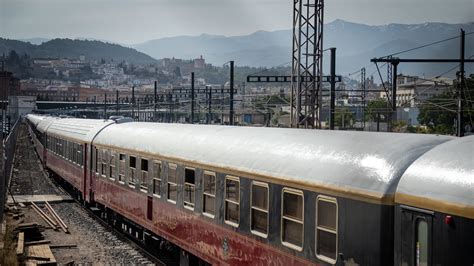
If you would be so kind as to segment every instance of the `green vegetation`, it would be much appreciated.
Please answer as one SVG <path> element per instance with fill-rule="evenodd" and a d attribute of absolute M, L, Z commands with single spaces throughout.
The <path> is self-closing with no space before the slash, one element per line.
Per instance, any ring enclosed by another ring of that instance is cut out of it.
<path fill-rule="evenodd" d="M 336 127 L 343 128 L 350 128 L 353 126 L 355 114 L 346 107 L 336 107 L 334 115 L 334 124 Z"/>
<path fill-rule="evenodd" d="M 87 61 L 103 60 L 109 61 L 114 60 L 118 62 L 123 61 L 139 64 L 147 64 L 156 63 L 156 60 L 146 54 L 136 51 L 135 49 L 123 47 L 119 45 L 97 41 L 62 39 L 56 39 L 37 45 L 19 41 L 0 38 L 0 53 L 8 54 L 10 51 L 14 50 L 19 54 L 27 54 L 32 58 L 62 58 L 79 59 L 79 55 L 85 55 Z"/>
<path fill-rule="evenodd" d="M 456 131 L 455 122 L 457 115 L 457 96 L 458 84 L 456 81 L 449 89 L 448 91 L 444 93 L 431 98 L 420 106 L 420 112 L 418 119 L 420 124 L 426 126 L 425 132 L 439 134 L 455 134 Z M 465 97 L 465 109 L 464 118 L 465 124 L 474 125 L 474 109 L 473 105 L 474 95 L 474 75 L 470 75 L 470 77 L 466 78 Z"/>
<path fill-rule="evenodd" d="M 380 122 L 387 122 L 387 118 L 388 116 L 387 114 L 391 112 L 391 108 L 389 102 L 385 100 L 379 99 L 380 100 L 369 101 L 365 110 L 365 120 L 368 121 L 377 121 L 377 116 L 379 116 Z"/>

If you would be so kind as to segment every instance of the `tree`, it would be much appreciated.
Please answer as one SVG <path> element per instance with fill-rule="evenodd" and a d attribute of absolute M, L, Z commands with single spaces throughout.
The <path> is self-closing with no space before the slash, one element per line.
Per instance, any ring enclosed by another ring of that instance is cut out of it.
<path fill-rule="evenodd" d="M 377 99 L 379 100 L 369 101 L 365 110 L 365 118 L 363 118 L 367 121 L 377 121 L 377 119 L 380 119 L 380 122 L 385 122 L 387 121 L 388 113 L 392 111 L 391 110 L 390 105 L 388 101 L 383 99 Z M 379 118 L 377 117 L 380 116 Z"/>
<path fill-rule="evenodd" d="M 423 103 L 420 107 L 420 112 L 418 118 L 419 123 L 428 127 L 429 133 L 444 134 L 455 134 L 456 130 L 457 106 L 457 100 L 458 82 L 454 82 L 454 84 L 444 93 L 435 96 Z M 474 110 L 473 106 L 474 94 L 474 75 L 471 74 L 469 78 L 466 78 L 465 95 L 464 104 L 465 110 L 463 118 L 466 125 L 471 125 L 472 129 L 474 118 Z"/>
<path fill-rule="evenodd" d="M 346 107 L 336 107 L 335 112 L 335 116 L 334 121 L 335 126 L 342 128 L 347 128 L 352 127 L 352 124 L 354 120 L 354 113 L 351 111 Z"/>

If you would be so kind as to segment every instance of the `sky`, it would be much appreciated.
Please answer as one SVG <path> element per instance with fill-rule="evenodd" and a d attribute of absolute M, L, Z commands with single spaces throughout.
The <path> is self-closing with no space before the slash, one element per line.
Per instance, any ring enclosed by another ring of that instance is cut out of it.
<path fill-rule="evenodd" d="M 245 35 L 260 30 L 270 31 L 291 28 L 293 1 L 289 0 L 0 0 L 0 38 L 23 39 L 36 37 L 49 38 L 89 38 L 110 41 L 125 44 L 134 44 L 153 39 L 184 35 L 199 35 L 203 33 L 228 36 Z M 382 25 L 392 23 L 411 24 L 429 22 L 464 23 L 474 21 L 474 0 L 325 0 L 325 23 L 338 19 L 372 25 Z"/>

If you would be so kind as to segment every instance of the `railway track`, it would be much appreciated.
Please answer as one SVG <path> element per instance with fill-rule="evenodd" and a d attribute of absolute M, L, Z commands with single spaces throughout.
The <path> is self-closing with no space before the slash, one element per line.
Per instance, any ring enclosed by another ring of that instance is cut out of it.
<path fill-rule="evenodd" d="M 47 230 L 42 234 L 53 244 L 76 244 L 78 249 L 56 249 L 54 255 L 59 263 L 65 263 L 73 261 L 78 264 L 99 264 L 170 265 L 167 260 L 161 259 L 151 253 L 144 247 L 138 244 L 123 232 L 118 230 L 96 215 L 93 211 L 82 205 L 80 201 L 74 201 L 51 203 L 54 209 L 70 228 L 70 234 L 65 234 L 60 231 Z M 55 178 L 51 178 L 43 168 L 28 136 L 26 126 L 22 125 L 19 134 L 14 175 L 12 179 L 12 191 L 14 195 L 70 195 L 67 189 L 63 188 Z M 24 222 L 42 222 L 41 218 L 31 209 L 24 207 Z"/>

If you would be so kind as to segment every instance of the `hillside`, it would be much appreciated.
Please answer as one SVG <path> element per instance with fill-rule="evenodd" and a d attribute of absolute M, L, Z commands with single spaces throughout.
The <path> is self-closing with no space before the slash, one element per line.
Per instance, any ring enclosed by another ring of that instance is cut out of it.
<path fill-rule="evenodd" d="M 19 54 L 27 54 L 34 58 L 77 58 L 81 55 L 85 55 L 87 60 L 98 60 L 102 59 L 109 60 L 113 60 L 117 62 L 124 61 L 139 64 L 155 63 L 157 61 L 149 56 L 134 49 L 125 47 L 115 44 L 98 41 L 82 40 L 60 39 L 54 39 L 37 45 L 26 42 L 0 38 L 0 53 L 8 54 L 9 50 L 14 50 Z"/>
<path fill-rule="evenodd" d="M 382 56 L 450 37 L 459 35 L 459 29 L 463 28 L 468 32 L 474 31 L 474 23 L 464 24 L 429 23 L 409 25 L 405 24 L 392 24 L 380 26 L 373 26 L 349 22 L 341 20 L 337 20 L 325 25 L 324 48 L 337 47 L 337 64 L 338 72 L 342 74 L 348 74 L 370 63 L 370 58 Z M 200 55 L 204 56 L 208 62 L 218 65 L 233 59 L 238 65 L 259 66 L 265 66 L 269 67 L 283 64 L 291 61 L 291 40 L 292 30 L 280 30 L 271 32 L 259 31 L 249 35 L 229 37 L 203 34 L 198 36 L 184 36 L 158 39 L 131 46 L 136 49 L 157 58 L 169 57 L 186 58 L 194 58 Z M 458 57 L 459 39 L 403 54 L 404 57 L 422 58 L 435 57 L 439 58 Z M 400 70 L 408 73 L 431 76 L 439 74 L 451 66 L 433 65 L 415 65 L 401 65 Z M 474 35 L 466 36 L 466 56 L 474 55 Z M 472 71 L 474 67 L 469 66 L 468 70 Z"/>

